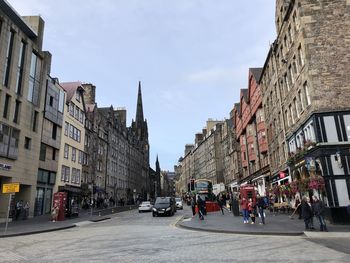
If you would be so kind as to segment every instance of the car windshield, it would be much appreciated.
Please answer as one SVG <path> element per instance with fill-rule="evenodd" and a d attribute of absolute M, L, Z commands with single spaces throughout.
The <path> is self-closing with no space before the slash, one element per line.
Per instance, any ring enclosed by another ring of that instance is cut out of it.
<path fill-rule="evenodd" d="M 170 203 L 170 199 L 168 198 L 157 198 L 155 204 L 169 204 Z"/>
<path fill-rule="evenodd" d="M 179 202 L 181 201 L 181 198 L 175 198 L 176 201 Z"/>

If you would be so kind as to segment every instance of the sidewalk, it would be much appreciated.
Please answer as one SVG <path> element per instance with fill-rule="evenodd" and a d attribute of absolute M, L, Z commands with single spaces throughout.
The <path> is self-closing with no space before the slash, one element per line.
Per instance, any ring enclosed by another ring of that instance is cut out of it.
<path fill-rule="evenodd" d="M 315 231 L 304 231 L 304 221 L 297 219 L 297 216 L 292 219 L 287 214 L 280 214 L 274 215 L 267 211 L 266 212 L 265 225 L 259 225 L 260 219 L 256 217 L 256 224 L 244 224 L 241 216 L 237 217 L 227 210 L 225 210 L 225 214 L 223 215 L 219 212 L 213 212 L 206 215 L 204 220 L 199 220 L 198 215 L 192 217 L 191 211 L 186 211 L 184 218 L 177 225 L 180 227 L 193 230 L 213 232 L 224 233 L 249 234 L 254 235 L 275 235 L 292 236 L 305 235 L 312 238 L 319 237 L 350 237 L 350 225 L 327 225 L 329 232 L 322 232 L 318 231 L 318 223 L 316 219 L 314 219 Z"/>
<path fill-rule="evenodd" d="M 54 231 L 66 229 L 75 227 L 77 223 L 84 221 L 88 221 L 97 222 L 103 220 L 109 219 L 109 215 L 116 213 L 130 210 L 135 208 L 138 206 L 130 206 L 129 205 L 122 207 L 117 207 L 94 211 L 92 217 L 90 214 L 90 210 L 81 210 L 79 217 L 67 218 L 63 221 L 51 222 L 51 215 L 44 215 L 24 220 L 9 222 L 7 231 L 6 235 L 4 234 L 5 228 L 5 223 L 0 223 L 0 238 L 7 237 L 25 235 Z"/>

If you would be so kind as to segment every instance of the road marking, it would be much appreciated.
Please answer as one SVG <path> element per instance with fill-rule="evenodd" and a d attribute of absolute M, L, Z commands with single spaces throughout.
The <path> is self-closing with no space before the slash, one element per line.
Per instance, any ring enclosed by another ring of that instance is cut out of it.
<path fill-rule="evenodd" d="M 15 253 L 10 251 L 5 251 L 7 252 L 0 252 L 0 261 L 3 262 L 22 262 L 26 260 L 26 258 Z"/>
<path fill-rule="evenodd" d="M 176 228 L 176 224 L 185 216 L 180 216 L 176 217 L 177 218 L 173 221 L 175 222 L 170 223 L 169 226 L 173 228 Z"/>

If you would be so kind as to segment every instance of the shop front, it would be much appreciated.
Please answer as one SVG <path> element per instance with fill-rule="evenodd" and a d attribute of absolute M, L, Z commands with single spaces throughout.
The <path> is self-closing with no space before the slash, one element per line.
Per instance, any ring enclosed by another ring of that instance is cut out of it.
<path fill-rule="evenodd" d="M 75 187 L 70 185 L 66 185 L 64 186 L 59 186 L 58 188 L 58 192 L 65 192 L 67 193 L 66 204 L 66 215 L 67 217 L 71 217 L 78 216 L 79 214 L 81 193 L 81 188 L 79 187 Z"/>

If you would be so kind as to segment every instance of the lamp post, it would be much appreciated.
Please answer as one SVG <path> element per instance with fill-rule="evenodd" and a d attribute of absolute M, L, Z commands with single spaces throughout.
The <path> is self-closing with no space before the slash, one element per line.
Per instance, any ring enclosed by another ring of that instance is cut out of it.
<path fill-rule="evenodd" d="M 94 205 L 93 200 L 93 183 L 89 185 L 89 189 L 91 190 L 91 203 L 90 201 L 91 209 L 90 207 L 91 210 L 90 215 L 92 218 L 93 210 L 93 203 Z"/>

